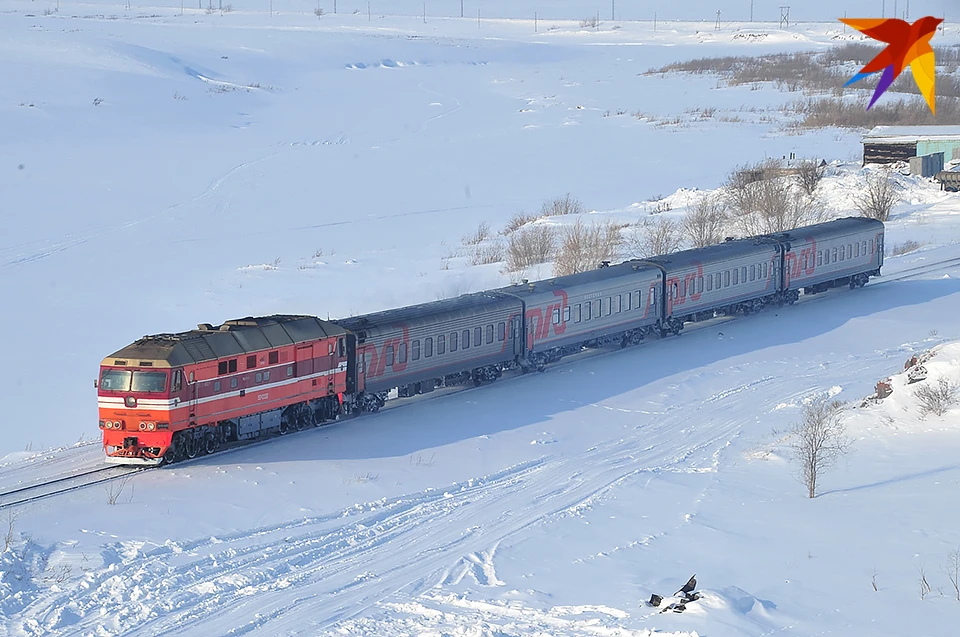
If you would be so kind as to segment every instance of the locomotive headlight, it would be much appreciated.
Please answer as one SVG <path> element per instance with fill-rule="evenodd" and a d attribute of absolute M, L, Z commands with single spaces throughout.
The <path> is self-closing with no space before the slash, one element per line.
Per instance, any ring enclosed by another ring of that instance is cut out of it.
<path fill-rule="evenodd" d="M 141 431 L 145 431 L 147 428 L 147 424 L 144 422 L 140 422 L 139 424 L 139 428 Z"/>
<path fill-rule="evenodd" d="M 148 424 L 147 422 L 147 427 L 148 431 L 153 431 L 157 428 L 156 427 L 155 423 L 151 422 L 149 422 Z"/>

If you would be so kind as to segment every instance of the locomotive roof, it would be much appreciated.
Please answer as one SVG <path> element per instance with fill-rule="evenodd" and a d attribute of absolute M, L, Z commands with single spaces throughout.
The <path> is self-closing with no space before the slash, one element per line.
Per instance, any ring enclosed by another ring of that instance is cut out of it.
<path fill-rule="evenodd" d="M 123 365 L 138 366 L 141 361 L 150 361 L 153 367 L 177 367 L 296 343 L 345 334 L 345 330 L 336 324 L 310 316 L 290 315 L 274 315 L 263 317 L 249 317 L 227 321 L 216 327 L 209 324 L 200 324 L 197 329 L 179 333 L 151 335 L 145 336 L 104 359 L 102 364 L 111 366 L 118 365 L 117 361 L 123 361 Z"/>
<path fill-rule="evenodd" d="M 573 274 L 534 281 L 520 283 L 498 289 L 499 292 L 520 296 L 531 296 L 550 291 L 556 288 L 568 288 L 606 282 L 621 276 L 635 275 L 638 271 L 645 270 L 658 270 L 653 266 L 641 262 L 637 260 L 634 260 Z"/>
<path fill-rule="evenodd" d="M 440 314 L 473 314 L 481 310 L 490 310 L 515 305 L 516 301 L 506 295 L 493 291 L 466 294 L 453 298 L 429 302 L 335 320 L 337 325 L 352 331 L 372 330 L 382 325 L 403 322 L 412 327 L 422 320 L 431 319 Z"/>

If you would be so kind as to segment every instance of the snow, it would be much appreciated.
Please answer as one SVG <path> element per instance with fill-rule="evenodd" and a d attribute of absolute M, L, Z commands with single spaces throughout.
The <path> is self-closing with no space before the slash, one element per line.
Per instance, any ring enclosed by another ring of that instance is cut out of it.
<path fill-rule="evenodd" d="M 125 635 L 698 636 L 947 634 L 955 621 L 955 591 L 945 568 L 960 542 L 957 452 L 960 409 L 922 416 L 903 361 L 932 350 L 926 383 L 960 378 L 960 265 L 913 271 L 960 256 L 960 198 L 925 179 L 895 174 L 902 200 L 887 227 L 887 248 L 917 242 L 915 249 L 886 259 L 883 277 L 858 291 L 837 290 L 757 315 L 696 326 L 677 338 L 565 359 L 544 372 L 392 405 L 383 412 L 131 477 L 112 506 L 103 484 L 0 512 L 0 635 Z M 481 25 L 445 5 L 401 2 L 367 20 L 365 3 L 342 0 L 337 15 L 314 16 L 312 3 L 277 4 L 275 16 L 244 0 L 223 15 L 190 8 L 85 3 L 8 1 L 0 15 L 0 59 L 4 67 L 0 240 L 0 321 L 7 363 L 0 371 L 7 424 L 0 447 L 0 492 L 100 464 L 94 380 L 100 359 L 139 336 L 259 313 L 292 312 L 341 317 L 508 283 L 498 264 L 474 266 L 461 239 L 487 221 L 495 234 L 517 211 L 536 212 L 544 200 L 569 192 L 584 202 L 586 212 L 539 223 L 636 222 L 658 208 L 677 220 L 698 193 L 715 191 L 732 167 L 768 157 L 815 156 L 831 163 L 818 195 L 833 216 L 853 213 L 854 194 L 877 168 L 859 166 L 860 131 L 794 131 L 781 111 L 794 98 L 771 87 L 724 87 L 708 76 L 647 76 L 643 72 L 671 61 L 713 55 L 820 49 L 853 38 L 835 22 L 726 24 L 714 31 L 715 10 L 742 20 L 745 3 L 649 3 L 662 23 L 624 21 L 585 31 L 577 23 L 597 8 L 574 0 L 538 4 L 537 32 L 525 5 L 490 0 Z M 840 399 L 855 451 L 823 477 L 819 497 L 808 499 L 790 456 L 790 427 L 816 395 Z M 651 593 L 669 597 L 695 572 L 702 597 L 679 614 L 648 606 Z M 793 11 L 832 22 L 835 5 L 816 1 Z M 864 399 L 887 377 L 895 391 L 880 403 Z M 916 1 L 913 12 L 943 14 L 947 3 Z M 960 43 L 960 32 L 949 19 L 940 43 Z M 873 3 L 850 1 L 847 12 L 874 11 Z M 741 119 L 702 116 L 709 107 Z M 921 576 L 932 586 L 920 599 Z"/>

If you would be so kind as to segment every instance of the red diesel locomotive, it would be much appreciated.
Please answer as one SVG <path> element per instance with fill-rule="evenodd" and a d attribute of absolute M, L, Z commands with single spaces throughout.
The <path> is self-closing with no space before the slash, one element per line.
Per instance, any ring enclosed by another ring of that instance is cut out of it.
<path fill-rule="evenodd" d="M 341 398 L 347 387 L 347 331 L 337 325 L 310 316 L 274 316 L 227 321 L 216 329 L 205 323 L 188 332 L 147 336 L 105 358 L 101 364 L 98 391 L 99 422 L 108 463 L 154 465 L 213 452 L 223 443 L 254 438 L 269 432 L 283 433 L 335 417 L 340 412 Z"/>

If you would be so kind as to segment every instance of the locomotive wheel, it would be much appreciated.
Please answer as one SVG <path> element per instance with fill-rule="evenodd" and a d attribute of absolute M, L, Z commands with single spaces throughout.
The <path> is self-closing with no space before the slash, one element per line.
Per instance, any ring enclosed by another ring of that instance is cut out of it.
<path fill-rule="evenodd" d="M 211 434 L 207 434 L 204 439 L 203 444 L 203 449 L 205 454 L 213 454 L 217 450 L 218 446 L 216 438 Z"/>
<path fill-rule="evenodd" d="M 185 454 L 186 458 L 191 459 L 195 458 L 198 454 L 200 445 L 198 441 L 193 437 L 184 440 L 185 444 Z"/>
<path fill-rule="evenodd" d="M 279 431 L 280 435 L 286 435 L 289 431 L 289 425 L 287 421 L 282 417 L 279 426 Z"/>

